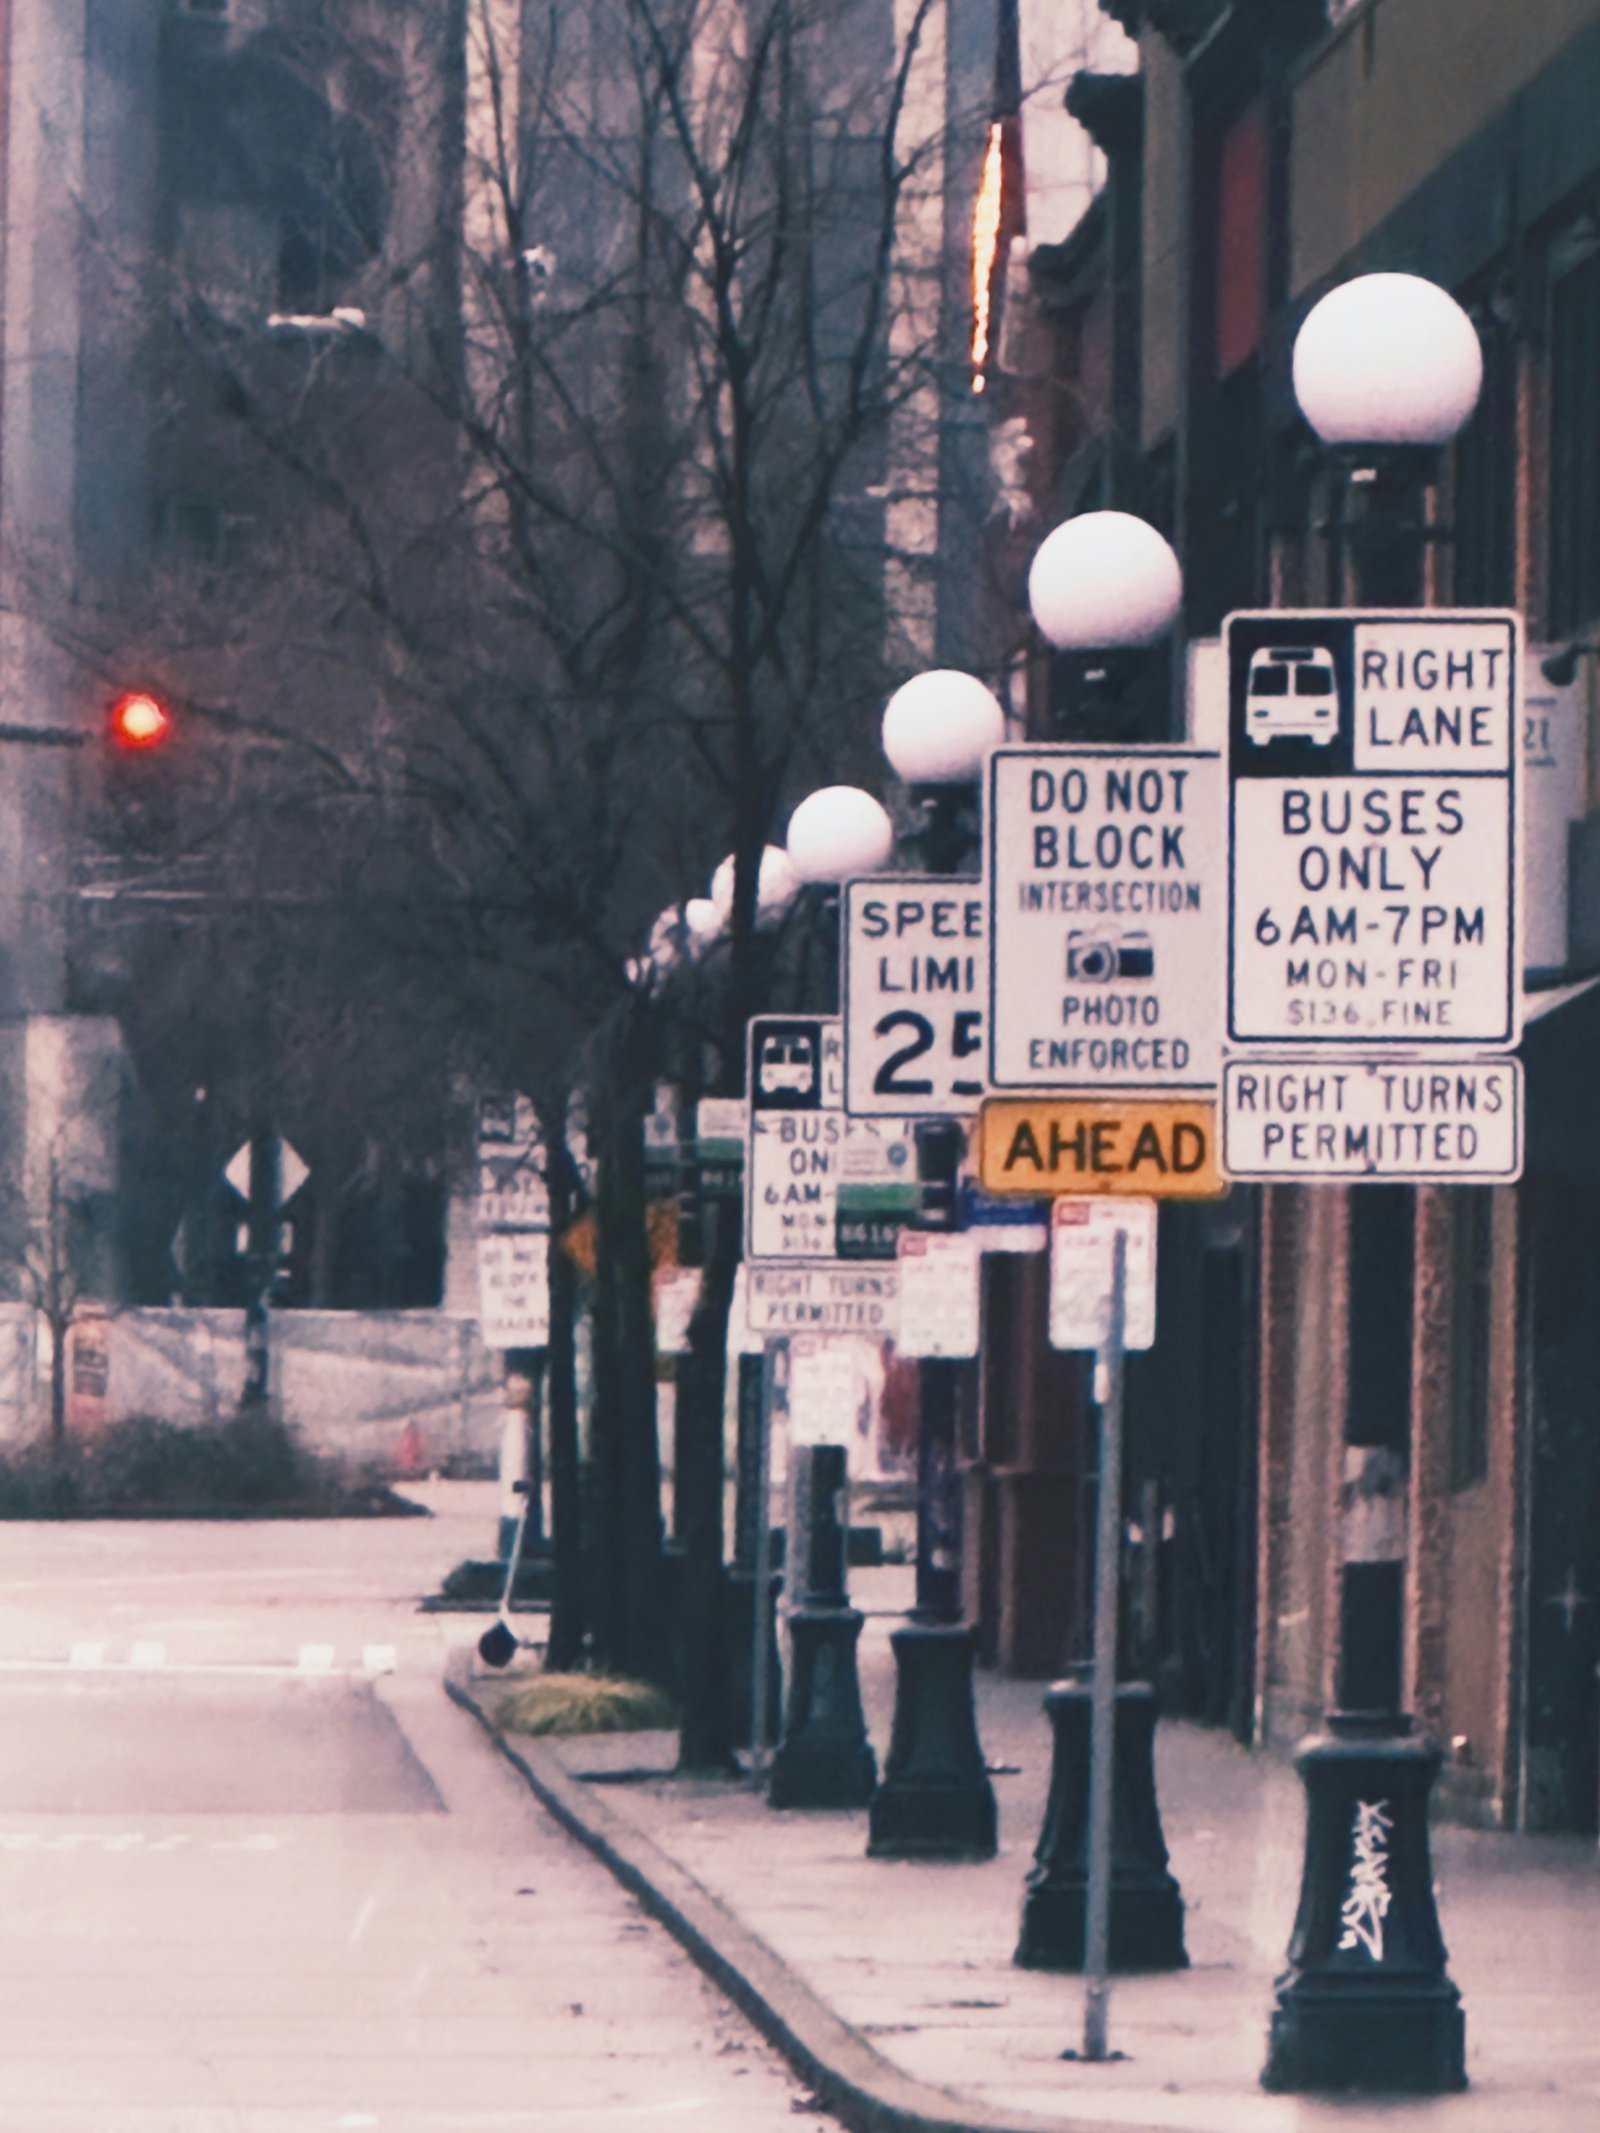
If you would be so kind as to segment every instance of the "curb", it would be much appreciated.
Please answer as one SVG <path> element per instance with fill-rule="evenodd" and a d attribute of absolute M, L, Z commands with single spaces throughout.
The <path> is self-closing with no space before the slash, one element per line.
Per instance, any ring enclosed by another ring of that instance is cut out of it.
<path fill-rule="evenodd" d="M 466 1654 L 455 1653 L 444 1671 L 444 1692 L 479 1724 L 553 1817 L 597 1857 L 786 2058 L 823 2104 L 856 2133 L 1070 2133 L 1142 2133 L 1138 2126 L 1070 2115 L 1007 2114 L 958 2097 L 900 2072 L 786 1966 L 778 1956 L 699 1882 L 577 1780 L 531 1738 L 514 1747 L 498 1732 L 474 1695 Z"/>

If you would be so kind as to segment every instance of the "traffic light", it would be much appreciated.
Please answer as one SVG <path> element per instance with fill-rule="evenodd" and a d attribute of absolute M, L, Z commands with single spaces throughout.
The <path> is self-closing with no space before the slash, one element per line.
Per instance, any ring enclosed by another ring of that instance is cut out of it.
<path fill-rule="evenodd" d="M 121 750 L 141 752 L 157 749 L 171 737 L 173 724 L 170 712 L 157 697 L 147 691 L 130 691 L 118 696 L 111 708 L 108 721 L 110 738 L 114 746 Z"/>
<path fill-rule="evenodd" d="M 165 700 L 147 689 L 128 689 L 117 695 L 107 708 L 101 759 L 101 786 L 108 813 L 108 828 L 118 843 L 151 855 L 169 844 L 177 828 L 179 729 Z"/>

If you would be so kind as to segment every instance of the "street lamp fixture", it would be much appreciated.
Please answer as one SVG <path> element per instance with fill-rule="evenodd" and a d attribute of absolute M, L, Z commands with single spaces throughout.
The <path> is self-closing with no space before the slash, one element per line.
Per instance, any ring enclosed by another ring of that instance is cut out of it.
<path fill-rule="evenodd" d="M 844 1444 L 791 1446 L 791 1540 L 786 1571 L 791 1666 L 781 1739 L 772 1761 L 767 1798 L 773 1808 L 846 1808 L 865 1805 L 876 1785 L 876 1760 L 867 1735 L 857 1669 L 857 1646 L 865 1617 L 849 1605 L 847 1585 L 848 1457 Z M 838 886 L 848 878 L 881 870 L 893 848 L 893 826 L 883 805 L 858 787 L 834 786 L 819 790 L 800 803 L 789 822 L 786 851 L 795 878 L 836 914 Z M 837 1005 L 837 928 L 834 924 L 829 990 L 834 1011 Z M 756 1510 L 764 1528 L 767 1511 L 764 1486 Z M 758 1557 L 757 1590 L 761 1589 L 764 1552 Z"/>
<path fill-rule="evenodd" d="M 1169 1864 L 1157 1803 L 1153 1754 L 1155 1698 L 1150 1685 L 1116 1680 L 1115 1579 L 1111 1580 L 1112 1605 L 1095 1604 L 1093 1666 L 1049 1687 L 1043 1704 L 1052 1729 L 1052 1770 L 1045 1818 L 1026 1886 L 1015 1962 L 1022 1967 L 1085 1972 L 1090 1981 L 1089 2006 L 1103 2009 L 1104 1968 L 1162 1970 L 1185 1965 L 1182 1896 Z M 1169 635 L 1183 612 L 1183 572 L 1171 545 L 1155 527 L 1130 513 L 1102 509 L 1070 518 L 1045 538 L 1029 571 L 1028 596 L 1035 623 L 1046 640 L 1069 659 L 1084 689 L 1084 708 L 1117 709 L 1136 660 Z M 1098 1547 L 1110 1554 L 1105 1534 L 1120 1532 L 1121 1398 L 1101 1405 L 1099 1471 L 1110 1502 Z M 1090 2049 L 1091 2028 L 1103 2032 L 1103 2018 L 1086 2019 L 1086 2057 L 1104 2057 L 1103 2033 Z M 1090 1901 L 1094 1882 L 1109 1892 L 1097 1927 Z"/>
<path fill-rule="evenodd" d="M 892 695 L 883 715 L 882 738 L 884 753 L 923 816 L 923 855 L 931 873 L 952 875 L 976 866 L 980 778 L 988 752 L 1006 738 L 1006 716 L 997 698 L 978 678 L 954 669 L 937 669 L 915 676 Z"/>
<path fill-rule="evenodd" d="M 1465 2086 L 1464 2025 L 1459 1993 L 1447 1974 L 1429 1863 L 1428 1798 L 1442 1756 L 1435 1745 L 1413 1736 L 1402 1698 L 1410 1403 L 1395 1417 L 1347 1411 L 1344 1428 L 1340 1594 L 1334 1709 L 1296 1757 L 1307 1796 L 1305 1853 L 1298 1911 L 1271 2022 L 1264 2086 L 1273 2090 L 1403 2089 L 1437 2093 Z M 1294 349 L 1293 384 L 1306 420 L 1354 478 L 1368 473 L 1365 562 L 1416 553 L 1418 527 L 1403 510 L 1403 485 L 1427 482 L 1433 459 L 1470 418 L 1482 382 L 1482 360 L 1472 323 L 1447 292 L 1413 275 L 1379 274 L 1356 279 L 1324 297 L 1307 316 Z M 1400 455 L 1398 474 L 1385 483 L 1385 455 Z M 1370 576 L 1360 592 L 1382 597 Z"/>
<path fill-rule="evenodd" d="M 1293 387 L 1302 414 L 1331 457 L 1335 477 L 1328 531 L 1334 600 L 1346 599 L 1346 550 L 1356 566 L 1355 596 L 1379 604 L 1417 604 L 1422 594 L 1421 556 L 1427 543 L 1448 537 L 1444 529 L 1428 524 L 1423 499 L 1436 477 L 1439 455 L 1470 418 L 1481 392 L 1484 362 L 1475 326 L 1450 293 L 1416 274 L 1380 273 L 1356 278 L 1330 291 L 1311 308 L 1297 336 L 1293 356 Z"/>
<path fill-rule="evenodd" d="M 1178 559 L 1164 536 L 1146 521 L 1123 511 L 1103 510 L 1081 514 L 1056 527 L 1041 544 L 1028 574 L 1028 600 L 1034 620 L 1043 638 L 1067 659 L 1090 724 L 1097 713 L 1116 714 L 1139 656 L 1166 638 L 1182 612 L 1183 584 Z"/>
<path fill-rule="evenodd" d="M 785 852 L 799 883 L 834 887 L 851 877 L 877 872 L 888 862 L 894 843 L 893 824 L 881 803 L 861 788 L 839 785 L 819 789 L 801 802 L 789 819 Z"/>
<path fill-rule="evenodd" d="M 961 1561 L 963 1513 L 958 1418 L 964 1394 L 974 1391 L 975 1367 L 969 1360 L 924 1357 L 918 1363 L 916 1594 L 910 1620 L 890 1635 L 897 1670 L 895 1708 L 885 1776 L 870 1802 L 868 1851 L 872 1857 L 986 1858 L 997 1849 L 997 1807 L 978 1737 L 972 1682 L 977 1632 L 962 1621 Z M 883 715 L 883 751 L 923 813 L 922 852 L 930 874 L 947 877 L 976 870 L 979 858 L 980 778 L 989 751 L 1005 739 L 1005 714 L 984 683 L 958 670 L 938 669 L 914 677 L 893 694 Z M 924 1179 L 923 1228 L 955 1226 L 955 1175 L 965 1144 L 965 1125 L 958 1119 L 930 1117 L 916 1120 L 918 1173 Z"/>

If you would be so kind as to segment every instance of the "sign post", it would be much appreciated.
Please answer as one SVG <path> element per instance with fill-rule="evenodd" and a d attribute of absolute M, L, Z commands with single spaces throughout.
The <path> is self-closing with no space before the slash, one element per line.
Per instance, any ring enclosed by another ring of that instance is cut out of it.
<path fill-rule="evenodd" d="M 1112 1801 L 1118 1624 L 1127 1237 L 1120 1226 L 1114 1230 L 1111 1249 L 1111 1286 L 1101 1358 L 1105 1388 L 1100 1413 L 1100 1469 L 1097 1494 L 1093 1691 L 1090 1764 L 1088 1874 L 1086 1907 L 1083 2059 L 1102 2062 L 1107 2056 L 1107 2023 Z"/>

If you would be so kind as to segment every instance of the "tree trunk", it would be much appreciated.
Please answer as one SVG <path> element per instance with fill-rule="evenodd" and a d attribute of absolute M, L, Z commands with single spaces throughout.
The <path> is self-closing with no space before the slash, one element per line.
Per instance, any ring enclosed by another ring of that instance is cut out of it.
<path fill-rule="evenodd" d="M 598 1181 L 597 1290 L 595 1324 L 595 1443 L 597 1466 L 597 1653 L 603 1663 L 658 1683 L 668 1676 L 668 1644 L 662 1609 L 662 1529 L 655 1405 L 654 1346 L 644 1180 L 643 1126 L 645 1078 L 638 1068 L 643 1030 L 631 1027 L 609 1095 Z"/>
<path fill-rule="evenodd" d="M 550 1329 L 546 1371 L 553 1577 L 550 1629 L 545 1664 L 549 1671 L 573 1670 L 582 1660 L 585 1633 L 576 1369 L 577 1270 L 559 1242 L 573 1220 L 575 1200 L 573 1169 L 566 1137 L 566 1105 L 551 1107 L 541 1118 L 541 1131 L 549 1157 L 550 1244 L 549 1275 Z"/>
<path fill-rule="evenodd" d="M 686 1560 L 679 1625 L 682 1659 L 679 1767 L 686 1771 L 730 1772 L 734 1767 L 726 1689 L 729 1655 L 725 1649 L 726 1610 L 723 1605 L 723 1425 L 728 1317 L 740 1245 L 733 1211 L 719 1209 L 704 1270 L 701 1297 L 689 1330 L 689 1350 L 678 1365 L 677 1497 Z"/>

